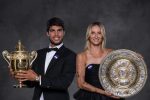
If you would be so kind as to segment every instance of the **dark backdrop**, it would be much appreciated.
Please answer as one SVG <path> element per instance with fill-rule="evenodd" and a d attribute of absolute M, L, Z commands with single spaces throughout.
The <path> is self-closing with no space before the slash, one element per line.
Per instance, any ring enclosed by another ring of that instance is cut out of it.
<path fill-rule="evenodd" d="M 48 40 L 45 33 L 46 31 L 46 22 L 50 17 L 56 16 L 61 18 L 65 21 L 66 29 L 66 35 L 64 40 L 67 47 L 68 47 L 76 52 L 80 52 L 84 48 L 85 40 L 85 34 L 88 24 L 94 21 L 99 21 L 103 22 L 106 28 L 107 36 L 107 48 L 119 49 L 124 48 L 132 50 L 142 54 L 144 58 L 148 68 L 148 74 L 149 76 L 150 57 L 149 50 L 150 52 L 149 38 L 150 40 L 150 0 L 0 0 L 0 52 L 6 49 L 9 51 L 13 51 L 16 44 L 19 39 L 20 39 L 29 51 L 39 49 L 44 47 L 48 45 Z M 32 95 L 33 93 L 33 89 L 15 89 L 11 86 L 16 82 L 10 77 L 6 62 L 0 55 L 0 100 L 31 100 Z M 145 86 L 140 93 L 132 97 L 128 98 L 128 100 L 149 100 L 150 96 L 150 79 L 148 76 L 148 80 Z M 69 89 L 70 93 L 71 100 L 73 100 L 72 95 L 77 89 L 76 83 L 74 81 Z"/>

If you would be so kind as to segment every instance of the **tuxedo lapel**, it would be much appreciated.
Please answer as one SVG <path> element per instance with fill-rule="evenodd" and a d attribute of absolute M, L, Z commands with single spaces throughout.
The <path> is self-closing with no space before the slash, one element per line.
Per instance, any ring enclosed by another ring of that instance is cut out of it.
<path fill-rule="evenodd" d="M 36 61 L 32 63 L 35 64 L 33 63 L 37 64 L 33 66 L 38 66 L 39 68 L 38 67 L 38 72 L 40 75 L 44 75 L 46 73 L 44 72 L 45 66 L 46 55 L 47 53 L 46 48 L 43 49 L 36 52 L 38 52 L 38 57 L 37 58 L 39 59 L 34 60 Z M 36 69 L 35 68 L 35 70 L 36 70 Z"/>
<path fill-rule="evenodd" d="M 58 50 L 53 57 L 50 63 L 49 64 L 49 65 L 45 74 L 53 67 L 55 66 L 55 65 L 58 61 L 58 60 L 62 58 L 65 47 L 63 45 L 62 47 L 58 49 Z"/>
<path fill-rule="evenodd" d="M 42 64 L 38 64 L 41 65 L 40 70 L 42 75 L 44 75 L 45 71 L 44 73 L 45 66 L 46 54 L 47 53 L 45 49 L 44 52 L 42 52 L 41 56 L 42 54 L 40 62 Z M 43 65 L 44 65 L 44 66 L 43 67 Z"/>

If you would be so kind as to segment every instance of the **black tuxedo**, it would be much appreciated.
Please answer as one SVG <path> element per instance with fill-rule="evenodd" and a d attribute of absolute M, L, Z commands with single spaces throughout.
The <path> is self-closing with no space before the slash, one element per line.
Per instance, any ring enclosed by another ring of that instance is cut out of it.
<path fill-rule="evenodd" d="M 42 49 L 37 51 L 38 55 L 36 60 L 34 62 L 32 68 L 38 75 L 41 75 L 41 84 L 40 86 L 39 82 L 33 82 L 29 81 L 25 83 L 29 86 L 34 86 L 35 88 L 33 98 L 33 100 L 39 100 L 42 92 L 45 100 L 69 100 L 68 88 L 72 81 L 74 77 L 75 72 L 76 58 L 76 54 L 64 46 L 63 46 L 59 48 L 59 49 L 55 54 L 52 59 L 45 74 L 44 73 L 44 67 L 46 56 L 46 48 Z"/>

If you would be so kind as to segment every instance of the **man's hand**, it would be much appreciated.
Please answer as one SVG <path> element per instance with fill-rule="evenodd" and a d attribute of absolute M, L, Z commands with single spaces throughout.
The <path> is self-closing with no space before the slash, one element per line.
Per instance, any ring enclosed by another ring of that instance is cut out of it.
<path fill-rule="evenodd" d="M 38 77 L 38 75 L 32 70 L 28 70 L 26 71 L 17 71 L 15 77 L 17 79 L 20 81 L 25 81 L 29 80 L 32 81 L 36 81 L 36 77 Z"/>
<path fill-rule="evenodd" d="M 8 66 L 10 74 L 13 78 L 15 77 L 15 73 L 11 67 L 12 66 Z"/>

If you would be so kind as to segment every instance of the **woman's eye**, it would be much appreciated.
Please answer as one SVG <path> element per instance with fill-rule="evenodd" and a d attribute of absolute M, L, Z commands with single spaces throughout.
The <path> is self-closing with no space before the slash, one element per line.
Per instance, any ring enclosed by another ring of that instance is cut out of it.
<path fill-rule="evenodd" d="M 91 32 L 91 34 L 95 34 L 95 32 Z"/>

